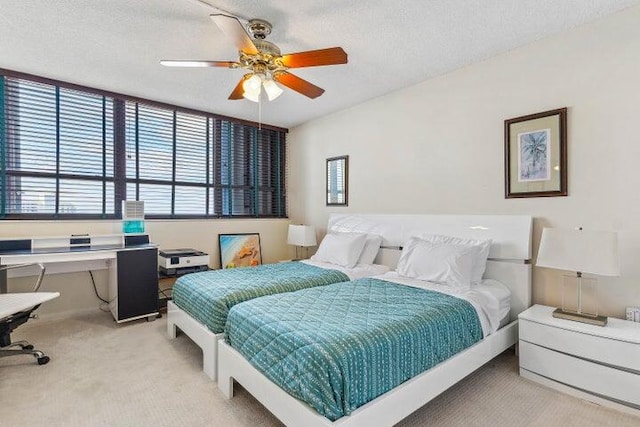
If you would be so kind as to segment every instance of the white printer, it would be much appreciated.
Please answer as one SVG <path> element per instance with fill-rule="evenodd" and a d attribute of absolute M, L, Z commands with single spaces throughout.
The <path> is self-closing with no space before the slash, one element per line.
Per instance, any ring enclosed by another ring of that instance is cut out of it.
<path fill-rule="evenodd" d="M 208 270 L 209 262 L 209 255 L 203 252 L 189 248 L 183 248 L 179 249 L 168 249 L 159 251 L 158 262 L 159 268 L 161 273 L 168 276 L 185 274 L 195 272 Z"/>

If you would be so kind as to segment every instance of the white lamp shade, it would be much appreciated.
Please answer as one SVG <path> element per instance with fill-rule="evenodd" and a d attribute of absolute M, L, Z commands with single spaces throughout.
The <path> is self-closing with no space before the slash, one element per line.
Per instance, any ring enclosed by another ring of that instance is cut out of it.
<path fill-rule="evenodd" d="M 586 273 L 604 276 L 619 276 L 619 266 L 617 234 L 613 232 L 548 228 L 544 228 L 541 239 L 536 266 Z"/>
<path fill-rule="evenodd" d="M 260 76 L 255 73 L 253 76 L 247 79 L 243 83 L 243 97 L 251 101 L 255 102 L 259 102 L 259 100 L 261 89 L 262 80 Z"/>
<path fill-rule="evenodd" d="M 290 224 L 288 231 L 288 239 L 287 241 L 289 245 L 301 246 L 305 247 L 312 246 L 316 246 L 316 235 L 314 226 L 302 225 L 296 225 Z"/>
<path fill-rule="evenodd" d="M 272 101 L 279 97 L 283 92 L 283 89 L 278 86 L 274 81 L 270 79 L 267 79 L 263 81 L 263 86 L 268 97 L 268 101 Z"/>

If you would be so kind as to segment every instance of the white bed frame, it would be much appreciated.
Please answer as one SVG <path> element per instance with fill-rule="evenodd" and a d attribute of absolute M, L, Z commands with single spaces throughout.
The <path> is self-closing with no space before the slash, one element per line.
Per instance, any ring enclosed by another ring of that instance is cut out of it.
<path fill-rule="evenodd" d="M 171 301 L 167 301 L 167 333 L 172 340 L 177 337 L 177 328 L 184 332 L 195 343 L 202 349 L 203 357 L 203 371 L 212 381 L 217 381 L 218 353 L 218 344 L 224 337 L 223 333 L 216 334 L 212 332 L 205 326 L 177 306 Z"/>
<path fill-rule="evenodd" d="M 382 250 L 377 259 L 393 267 L 398 256 L 399 248 L 409 236 L 416 234 L 443 234 L 466 238 L 489 238 L 493 241 L 484 277 L 499 280 L 510 288 L 512 295 L 510 323 L 496 332 L 474 345 L 362 406 L 349 415 L 332 422 L 319 414 L 305 403 L 293 397 L 269 380 L 239 353 L 223 341 L 216 343 L 218 354 L 218 386 L 226 398 L 232 398 L 234 380 L 239 383 L 287 426 L 392 426 L 517 342 L 517 315 L 531 305 L 531 240 L 532 218 L 528 216 L 462 216 L 440 215 L 357 215 L 342 214 L 330 216 L 329 231 L 352 231 L 376 233 L 383 236 L 383 245 L 392 248 Z"/>

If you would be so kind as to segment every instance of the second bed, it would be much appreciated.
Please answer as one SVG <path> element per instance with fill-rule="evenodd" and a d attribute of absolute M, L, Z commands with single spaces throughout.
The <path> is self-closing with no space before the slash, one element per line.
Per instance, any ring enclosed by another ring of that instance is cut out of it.
<path fill-rule="evenodd" d="M 510 294 L 508 288 L 496 281 L 487 280 L 464 292 L 456 292 L 449 287 L 398 276 L 395 272 L 376 278 L 367 278 L 289 293 L 268 296 L 237 305 L 229 313 L 225 336 L 226 342 L 270 380 L 292 396 L 306 403 L 327 419 L 334 420 L 348 415 L 357 408 L 476 343 L 497 330 L 501 320 L 508 318 Z"/>

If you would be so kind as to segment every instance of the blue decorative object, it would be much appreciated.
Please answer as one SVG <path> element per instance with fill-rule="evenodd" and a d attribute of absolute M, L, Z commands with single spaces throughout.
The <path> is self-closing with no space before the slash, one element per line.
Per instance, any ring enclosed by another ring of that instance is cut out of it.
<path fill-rule="evenodd" d="M 123 233 L 143 233 L 145 230 L 144 220 L 124 220 L 123 223 Z"/>

